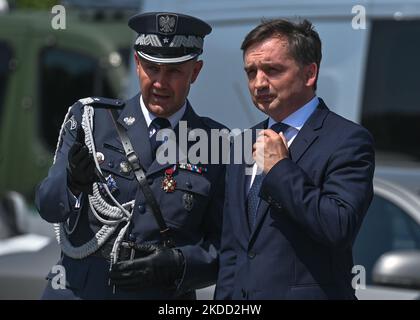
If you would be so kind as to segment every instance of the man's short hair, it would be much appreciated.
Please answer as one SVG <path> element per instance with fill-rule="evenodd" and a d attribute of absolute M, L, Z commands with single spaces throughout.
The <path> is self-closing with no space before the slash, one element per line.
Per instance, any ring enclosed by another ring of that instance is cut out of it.
<path fill-rule="evenodd" d="M 311 22 L 305 19 L 303 21 L 295 23 L 284 19 L 274 19 L 272 20 L 263 20 L 261 24 L 256 27 L 248 33 L 242 43 L 241 48 L 244 54 L 249 47 L 257 43 L 260 43 L 270 38 L 276 37 L 281 38 L 285 37 L 288 41 L 290 54 L 295 61 L 302 66 L 307 65 L 315 62 L 318 68 L 317 74 L 317 78 L 314 85 L 314 89 L 316 90 L 319 70 L 322 57 L 322 47 L 319 35 L 315 30 Z"/>

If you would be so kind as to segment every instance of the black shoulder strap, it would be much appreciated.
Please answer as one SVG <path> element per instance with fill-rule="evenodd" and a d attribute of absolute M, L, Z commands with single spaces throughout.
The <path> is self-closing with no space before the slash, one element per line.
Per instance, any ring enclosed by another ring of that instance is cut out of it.
<path fill-rule="evenodd" d="M 114 109 L 109 109 L 110 113 L 118 134 L 123 146 L 127 159 L 130 164 L 132 169 L 144 195 L 147 203 L 151 207 L 153 215 L 159 227 L 161 236 L 162 236 L 164 245 L 169 247 L 173 247 L 174 243 L 170 235 L 170 230 L 167 226 L 164 220 L 159 206 L 147 181 L 144 169 L 142 167 L 138 157 L 135 153 L 134 149 L 124 127 L 117 121 L 118 115 L 117 111 Z"/>

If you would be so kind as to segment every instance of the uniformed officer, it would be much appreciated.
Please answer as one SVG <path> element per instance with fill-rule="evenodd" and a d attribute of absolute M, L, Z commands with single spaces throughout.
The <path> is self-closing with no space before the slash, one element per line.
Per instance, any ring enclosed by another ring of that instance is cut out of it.
<path fill-rule="evenodd" d="M 203 38 L 212 31 L 208 24 L 194 17 L 175 13 L 155 13 L 138 14 L 129 20 L 129 26 L 138 33 L 134 48 L 134 54 L 141 93 L 126 101 L 97 98 L 82 98 L 70 108 L 62 126 L 53 165 L 37 190 L 36 203 L 42 217 L 55 225 L 57 237 L 63 251 L 58 264 L 64 267 L 48 274 L 49 281 L 42 298 L 52 299 L 114 299 L 125 298 L 152 299 L 194 299 L 194 289 L 215 283 L 217 272 L 217 263 L 224 190 L 224 166 L 219 164 L 191 163 L 183 157 L 194 142 L 187 142 L 187 150 L 177 152 L 175 162 L 163 163 L 155 155 L 162 143 L 157 134 L 162 128 L 173 129 L 177 146 L 183 138 L 179 134 L 180 121 L 185 121 L 188 133 L 198 129 L 204 130 L 211 137 L 210 130 L 223 127 L 211 119 L 197 116 L 187 99 L 190 86 L 197 78 L 203 64 L 197 57 L 203 52 Z"/>

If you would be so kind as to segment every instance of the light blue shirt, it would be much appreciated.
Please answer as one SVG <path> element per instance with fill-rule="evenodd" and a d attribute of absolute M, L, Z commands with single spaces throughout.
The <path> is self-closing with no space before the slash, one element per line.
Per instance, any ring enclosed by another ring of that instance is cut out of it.
<path fill-rule="evenodd" d="M 289 148 L 290 146 L 297 135 L 307 120 L 315 110 L 319 103 L 319 98 L 316 96 L 306 104 L 284 119 L 282 123 L 289 125 L 289 128 L 283 134 L 285 135 L 287 142 Z M 270 128 L 277 123 L 275 120 L 270 117 L 268 124 L 268 128 Z"/>
<path fill-rule="evenodd" d="M 290 115 L 281 122 L 289 125 L 289 128 L 283 133 L 287 141 L 288 148 L 290 146 L 305 123 L 315 110 L 319 103 L 319 98 L 316 96 L 310 100 L 310 101 Z M 254 163 L 251 179 L 249 179 L 249 185 L 247 190 L 249 191 L 255 178 L 258 168 L 256 163 Z M 277 123 L 275 120 L 270 117 L 268 124 L 268 128 L 270 128 Z"/>

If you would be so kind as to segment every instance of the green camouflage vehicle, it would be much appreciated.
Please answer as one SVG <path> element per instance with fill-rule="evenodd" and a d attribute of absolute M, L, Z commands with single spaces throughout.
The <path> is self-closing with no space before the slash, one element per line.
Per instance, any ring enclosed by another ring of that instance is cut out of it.
<path fill-rule="evenodd" d="M 90 96 L 99 96 L 120 98 L 126 85 L 129 62 L 134 35 L 127 26 L 127 18 L 133 12 L 109 10 L 104 11 L 92 10 L 71 10 L 66 8 L 65 29 L 54 29 L 51 22 L 56 15 L 50 12 L 34 11 L 16 11 L 0 14 L 0 226 L 0 239 L 5 238 L 16 232 L 13 219 L 17 215 L 21 215 L 22 207 L 32 203 L 37 183 L 45 176 L 51 164 L 60 127 L 68 108 L 78 99 Z"/>

